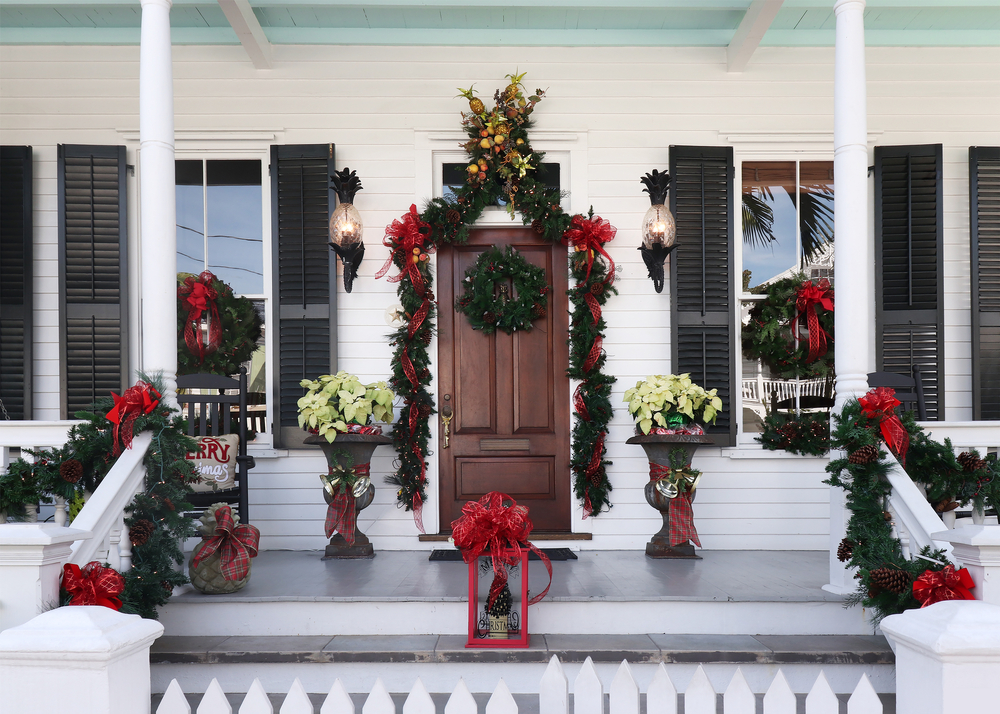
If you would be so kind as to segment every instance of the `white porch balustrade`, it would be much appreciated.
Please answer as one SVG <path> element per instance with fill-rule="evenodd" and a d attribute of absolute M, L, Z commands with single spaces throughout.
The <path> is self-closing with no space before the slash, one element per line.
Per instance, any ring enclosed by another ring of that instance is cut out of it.
<path fill-rule="evenodd" d="M 61 446 L 68 440 L 68 433 L 73 426 L 82 422 L 74 420 L 51 421 L 7 420 L 0 423 L 0 472 L 6 471 L 10 462 L 19 456 L 30 462 L 35 461 L 28 450 L 39 450 Z M 63 498 L 57 498 L 54 511 L 54 521 L 56 525 L 65 526 L 67 521 L 67 508 Z M 5 523 L 6 515 L 0 512 L 0 524 Z M 37 507 L 37 503 L 27 505 Z"/>

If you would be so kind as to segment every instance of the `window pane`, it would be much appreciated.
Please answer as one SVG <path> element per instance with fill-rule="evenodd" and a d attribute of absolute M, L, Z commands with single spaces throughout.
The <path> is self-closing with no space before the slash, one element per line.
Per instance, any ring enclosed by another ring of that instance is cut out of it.
<path fill-rule="evenodd" d="M 200 274 L 204 269 L 204 217 L 202 160 L 180 160 L 175 162 L 177 242 L 177 272 Z"/>
<path fill-rule="evenodd" d="M 469 163 L 444 163 L 442 167 L 442 195 L 448 200 L 455 200 L 457 192 L 466 181 L 468 175 L 466 171 Z M 560 163 L 542 163 L 537 169 L 535 176 L 536 180 L 544 184 L 546 189 L 560 190 Z M 506 202 L 501 199 L 494 205 L 505 206 Z"/>
<path fill-rule="evenodd" d="M 798 249 L 796 231 L 796 214 L 795 197 L 796 175 L 795 162 L 748 162 L 743 164 L 742 174 L 743 260 L 744 275 L 750 270 L 747 281 L 748 290 L 798 266 Z"/>
<path fill-rule="evenodd" d="M 236 294 L 263 295 L 263 247 L 261 161 L 220 161 L 206 161 L 208 180 L 207 195 L 208 269 L 233 288 Z"/>
<path fill-rule="evenodd" d="M 803 265 L 807 267 L 808 277 L 830 277 L 833 258 L 834 220 L 834 200 L 833 162 L 800 162 L 800 194 L 801 198 L 800 223 L 802 250 L 804 258 Z"/>

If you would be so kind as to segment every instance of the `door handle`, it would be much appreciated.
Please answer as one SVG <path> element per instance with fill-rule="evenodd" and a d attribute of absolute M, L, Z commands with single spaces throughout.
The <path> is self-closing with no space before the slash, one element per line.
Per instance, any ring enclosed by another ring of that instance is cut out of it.
<path fill-rule="evenodd" d="M 446 449 L 449 448 L 450 436 L 450 425 L 453 418 L 453 409 L 449 406 L 445 406 L 442 410 L 441 415 L 443 431 L 442 432 L 442 449 Z"/>

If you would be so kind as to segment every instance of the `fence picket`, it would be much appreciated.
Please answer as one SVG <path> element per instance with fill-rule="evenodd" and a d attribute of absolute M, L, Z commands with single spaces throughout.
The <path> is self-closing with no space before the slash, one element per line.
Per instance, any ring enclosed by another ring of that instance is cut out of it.
<path fill-rule="evenodd" d="M 574 714 L 603 714 L 603 688 L 591 658 L 588 655 L 574 683 Z"/>
<path fill-rule="evenodd" d="M 764 714 L 796 714 L 796 698 L 785 677 L 783 671 L 779 669 L 773 681 L 764 696 L 763 705 Z"/>
<path fill-rule="evenodd" d="M 639 714 L 639 703 L 640 699 L 638 686 L 635 681 L 627 661 L 623 660 L 610 686 L 610 714 Z"/>
<path fill-rule="evenodd" d="M 299 678 L 295 678 L 289 691 L 280 707 L 279 714 L 313 714 L 314 710 L 311 702 Z"/>
<path fill-rule="evenodd" d="M 685 714 L 716 714 L 717 704 L 716 692 L 702 666 L 699 664 L 684 694 Z"/>
<path fill-rule="evenodd" d="M 739 666 L 724 694 L 724 714 L 756 714 L 756 699 Z"/>
<path fill-rule="evenodd" d="M 337 678 L 331 688 L 320 709 L 320 714 L 355 714 L 355 707 L 351 698 L 341 680 Z"/>
<path fill-rule="evenodd" d="M 232 709 L 221 687 L 216 678 L 213 678 L 201 700 L 197 709 L 197 714 L 232 714 Z"/>
<path fill-rule="evenodd" d="M 503 679 L 501 678 L 487 704 L 485 714 L 517 714 L 518 709 L 508 688 Z"/>
<path fill-rule="evenodd" d="M 861 679 L 848 701 L 847 714 L 882 714 L 883 708 L 881 701 L 871 684 L 866 674 L 862 674 Z"/>
<path fill-rule="evenodd" d="M 156 710 L 156 714 L 191 714 L 191 708 L 181 688 L 176 679 L 172 679 L 164 694 L 162 699 Z"/>
<path fill-rule="evenodd" d="M 374 687 L 364 703 L 362 710 L 362 714 L 396 714 L 395 706 L 384 685 L 381 678 L 377 678 Z"/>
<path fill-rule="evenodd" d="M 252 683 L 238 710 L 238 714 L 273 714 L 273 707 L 263 687 L 258 678 L 255 678 Z"/>
<path fill-rule="evenodd" d="M 553 655 L 550 659 L 547 667 L 540 681 L 539 690 L 539 711 L 548 714 L 569 714 L 568 695 L 568 681 L 558 657 Z"/>
<path fill-rule="evenodd" d="M 406 699 L 403 706 L 403 714 L 436 714 L 436 708 L 426 688 L 421 679 L 418 676 Z"/>
<path fill-rule="evenodd" d="M 664 664 L 660 663 L 648 688 L 646 702 L 647 714 L 677 714 L 677 692 L 673 683 L 670 679 Z"/>
<path fill-rule="evenodd" d="M 805 710 L 806 714 L 839 714 L 839 701 L 832 689 L 823 671 L 821 670 L 817 679 L 807 696 L 805 702 Z"/>
<path fill-rule="evenodd" d="M 460 678 L 445 707 L 444 714 L 478 714 L 478 706 L 463 679 Z"/>

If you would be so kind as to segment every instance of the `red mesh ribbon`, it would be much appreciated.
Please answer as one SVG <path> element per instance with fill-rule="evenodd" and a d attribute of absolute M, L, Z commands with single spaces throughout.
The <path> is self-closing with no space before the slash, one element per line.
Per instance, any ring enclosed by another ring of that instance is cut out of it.
<path fill-rule="evenodd" d="M 926 607 L 937 602 L 952 600 L 972 600 L 976 599 L 969 590 L 975 585 L 967 569 L 956 570 L 950 563 L 940 571 L 927 570 L 917 578 L 913 585 L 913 596 L 922 603 L 920 607 Z"/>
<path fill-rule="evenodd" d="M 161 397 L 160 393 L 152 385 L 140 380 L 136 385 L 126 390 L 122 396 L 111 393 L 114 403 L 113 408 L 106 414 L 106 418 L 114 424 L 113 431 L 113 440 L 114 444 L 113 455 L 118 456 L 123 449 L 130 449 L 133 439 L 133 433 L 134 423 L 140 415 L 149 414 L 156 408 Z"/>
<path fill-rule="evenodd" d="M 211 271 L 204 271 L 198 277 L 193 276 L 187 277 L 177 291 L 179 298 L 185 298 L 184 304 L 188 311 L 184 333 L 185 344 L 193 355 L 197 357 L 200 364 L 209 355 L 216 351 L 221 343 L 222 327 L 216 302 L 218 294 L 211 284 L 217 279 Z M 208 342 L 206 343 L 199 325 L 201 314 L 206 311 L 210 314 Z"/>
<path fill-rule="evenodd" d="M 858 400 L 866 417 L 878 419 L 881 433 L 887 446 L 900 457 L 901 461 L 905 464 L 905 457 L 909 444 L 909 436 L 899 417 L 895 412 L 895 408 L 902 403 L 894 397 L 895 390 L 887 387 L 878 387 L 870 391 Z"/>
<path fill-rule="evenodd" d="M 68 563 L 64 565 L 62 587 L 71 597 L 69 605 L 89 606 L 98 605 L 117 610 L 121 609 L 121 601 L 119 597 L 126 585 L 123 576 L 116 571 L 93 560 L 82 569 L 77 565 Z"/>
<path fill-rule="evenodd" d="M 391 252 L 384 265 L 375 275 L 376 280 L 383 277 L 388 271 L 394 260 L 401 254 L 402 267 L 399 274 L 388 278 L 388 282 L 400 282 L 405 275 L 409 277 L 419 297 L 424 295 L 424 285 L 418 262 L 414 260 L 413 248 L 422 249 L 430 234 L 430 225 L 420 219 L 415 205 L 411 205 L 409 212 L 403 215 L 402 220 L 395 220 L 387 227 L 383 243 Z"/>
<path fill-rule="evenodd" d="M 600 357 L 603 345 L 603 339 L 601 335 L 597 334 L 583 364 L 583 371 L 588 372 L 593 368 Z M 593 325 L 597 325 L 601 317 L 602 311 L 599 303 L 593 294 L 588 291 L 584 296 L 584 300 L 590 310 L 593 321 Z"/>
<path fill-rule="evenodd" d="M 574 392 L 573 400 L 574 408 L 577 413 L 583 421 L 590 421 L 590 416 L 581 391 L 586 383 L 585 381 L 579 384 Z"/>
<path fill-rule="evenodd" d="M 588 219 L 578 215 L 573 217 L 569 228 L 563 235 L 562 241 L 564 245 L 573 246 L 580 252 L 587 251 L 587 270 L 583 283 L 588 283 L 595 255 L 599 254 L 608 261 L 609 267 L 604 281 L 605 285 L 613 282 L 615 273 L 615 264 L 602 246 L 615 238 L 616 230 L 609 222 L 599 217 Z"/>
<path fill-rule="evenodd" d="M 452 522 L 453 539 L 455 544 L 462 552 L 464 561 L 469 564 L 485 552 L 491 556 L 494 573 L 494 577 L 489 594 L 487 608 L 491 607 L 507 581 L 506 566 L 518 563 L 525 547 L 536 553 L 546 566 L 550 581 L 542 592 L 529 600 L 528 605 L 536 604 L 546 595 L 551 585 L 552 567 L 548 557 L 527 539 L 533 527 L 528 515 L 528 507 L 518 505 L 509 495 L 494 491 L 475 501 L 467 502 L 462 509 L 462 516 Z"/>
<path fill-rule="evenodd" d="M 228 580 L 239 580 L 245 577 L 250 567 L 250 559 L 257 556 L 260 534 L 256 527 L 248 524 L 235 525 L 229 505 L 217 509 L 215 513 L 216 527 L 214 536 L 203 536 L 203 543 L 192 560 L 192 566 L 196 568 L 205 558 L 219 551 L 223 576 Z"/>
<path fill-rule="evenodd" d="M 809 280 L 803 282 L 797 291 L 795 319 L 793 323 L 793 334 L 797 336 L 797 325 L 800 316 L 804 314 L 806 318 L 809 335 L 809 349 L 807 359 L 807 363 L 814 361 L 827 352 L 828 346 L 828 335 L 820 325 L 816 310 L 817 306 L 830 311 L 834 311 L 834 292 L 828 280 L 824 278 L 819 281 L 818 285 Z"/>
<path fill-rule="evenodd" d="M 351 488 L 343 487 L 336 491 L 329 503 L 325 521 L 325 529 L 326 537 L 331 538 L 335 531 L 340 533 L 348 545 L 354 545 L 356 539 L 357 519 L 356 499 Z M 353 472 L 359 479 L 370 475 L 370 463 L 363 463 L 353 466 Z M 334 473 L 331 468 L 330 473 Z"/>
<path fill-rule="evenodd" d="M 693 498 L 693 491 L 680 491 L 676 497 L 670 499 L 668 514 L 669 520 L 669 546 L 674 547 L 690 541 L 702 548 L 694 523 L 692 502 Z M 655 482 L 670 476 L 672 469 L 667 466 L 650 462 L 650 481 Z"/>

